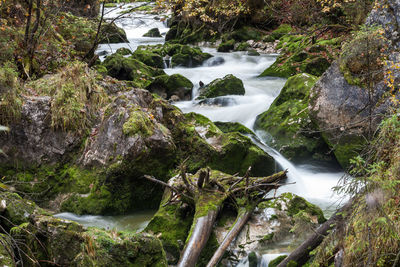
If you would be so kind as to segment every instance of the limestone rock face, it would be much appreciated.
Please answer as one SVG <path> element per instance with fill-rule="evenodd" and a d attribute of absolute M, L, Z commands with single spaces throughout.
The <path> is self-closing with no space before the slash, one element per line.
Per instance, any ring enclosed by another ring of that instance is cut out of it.
<path fill-rule="evenodd" d="M 21 111 L 21 123 L 11 126 L 11 133 L 1 133 L 6 138 L 0 138 L 0 145 L 7 155 L 7 157 L 0 156 L 0 162 L 11 162 L 17 159 L 20 164 L 24 165 L 25 163 L 34 164 L 53 163 L 62 159 L 63 156 L 74 149 L 80 142 L 80 138 L 72 133 L 60 131 L 54 131 L 50 125 L 49 120 L 51 105 L 50 97 L 45 96 L 41 97 L 27 97 Z"/>
<path fill-rule="evenodd" d="M 383 81 L 374 86 L 371 96 L 371 115 L 370 112 L 370 100 L 368 90 L 355 85 L 350 85 L 340 71 L 338 62 L 335 62 L 323 75 L 311 90 L 309 109 L 311 118 L 318 126 L 323 133 L 325 140 L 334 150 L 335 155 L 340 164 L 344 167 L 346 167 L 350 158 L 354 156 L 361 149 L 367 137 L 375 131 L 383 115 L 387 112 L 390 105 L 390 98 L 382 101 L 384 94 L 388 90 Z"/>

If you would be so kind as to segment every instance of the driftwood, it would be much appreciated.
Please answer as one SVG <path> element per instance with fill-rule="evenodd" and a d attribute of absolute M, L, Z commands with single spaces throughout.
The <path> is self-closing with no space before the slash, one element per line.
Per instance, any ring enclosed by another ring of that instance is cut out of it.
<path fill-rule="evenodd" d="M 310 259 L 309 253 L 317 247 L 324 239 L 328 234 L 331 229 L 336 226 L 339 221 L 343 219 L 343 212 L 352 206 L 352 201 L 350 200 L 341 208 L 333 214 L 329 220 L 324 223 L 306 240 L 298 247 L 285 258 L 277 267 L 285 267 L 292 261 L 296 262 L 300 267 Z"/>
<path fill-rule="evenodd" d="M 185 166 L 182 164 L 181 169 L 179 185 L 173 186 L 159 181 L 153 177 L 149 176 L 145 176 L 146 179 L 163 185 L 167 187 L 176 194 L 180 194 L 194 200 L 195 206 L 195 215 L 190 234 L 184 248 L 177 266 L 182 267 L 191 266 L 195 266 L 199 256 L 207 242 L 212 231 L 219 212 L 221 210 L 226 199 L 248 199 L 245 205 L 254 207 L 245 212 L 238 217 L 237 222 L 225 239 L 223 243 L 217 251 L 208 266 L 215 266 L 218 262 L 226 249 L 239 233 L 248 220 L 257 204 L 270 191 L 279 187 L 278 183 L 286 177 L 286 170 L 267 177 L 249 177 L 251 168 L 249 168 L 244 176 L 240 178 L 234 176 L 211 179 L 210 174 L 210 169 L 199 170 L 198 177 L 187 175 Z"/>

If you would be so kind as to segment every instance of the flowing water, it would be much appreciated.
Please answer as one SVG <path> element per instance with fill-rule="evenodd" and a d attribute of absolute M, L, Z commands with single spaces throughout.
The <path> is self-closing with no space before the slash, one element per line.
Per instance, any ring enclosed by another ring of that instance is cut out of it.
<path fill-rule="evenodd" d="M 239 122 L 252 129 L 257 115 L 267 110 L 270 105 L 279 93 L 285 82 L 285 79 L 268 77 L 264 78 L 256 77 L 276 60 L 276 55 L 249 56 L 245 52 L 219 53 L 213 48 L 202 47 L 203 51 L 215 56 L 206 62 L 201 67 L 191 68 L 175 68 L 164 69 L 168 75 L 179 73 L 191 80 L 195 86 L 193 93 L 193 100 L 197 95 L 200 80 L 206 84 L 217 78 L 221 78 L 228 74 L 233 74 L 243 81 L 246 91 L 245 96 L 230 96 L 220 97 L 214 101 L 215 105 L 202 104 L 198 101 L 185 101 L 174 104 L 184 112 L 194 112 L 202 114 L 214 121 Z M 332 188 L 344 173 L 340 170 L 318 165 L 312 163 L 299 166 L 293 164 L 276 151 L 264 143 L 266 134 L 256 130 L 257 137 L 252 137 L 253 141 L 272 156 L 282 169 L 288 169 L 288 183 L 295 183 L 280 188 L 277 192 L 292 192 L 305 198 L 309 201 L 321 207 L 324 211 L 326 216 L 329 217 L 344 197 L 333 194 Z M 149 29 L 157 27 L 163 35 L 167 32 L 166 23 L 162 21 L 164 16 L 146 14 L 142 12 L 137 12 L 115 22 L 126 31 L 130 43 L 122 44 L 101 45 L 97 52 L 102 54 L 115 52 L 119 47 L 126 47 L 134 51 L 139 45 L 158 44 L 164 42 L 164 38 L 150 38 L 142 37 Z M 155 211 L 148 211 L 141 213 L 137 213 L 127 216 L 78 216 L 68 213 L 58 214 L 60 218 L 70 219 L 89 226 L 98 226 L 106 228 L 129 229 L 143 229 Z M 287 253 L 287 245 L 278 245 L 264 250 L 260 266 L 268 266 L 268 262 L 278 256 Z M 106 19 L 115 17 L 128 6 L 125 6 L 120 5 L 116 8 L 106 9 Z M 249 266 L 244 260 L 237 266 Z M 128 4 L 135 7 L 142 3 Z M 223 63 L 215 66 L 216 60 Z"/>

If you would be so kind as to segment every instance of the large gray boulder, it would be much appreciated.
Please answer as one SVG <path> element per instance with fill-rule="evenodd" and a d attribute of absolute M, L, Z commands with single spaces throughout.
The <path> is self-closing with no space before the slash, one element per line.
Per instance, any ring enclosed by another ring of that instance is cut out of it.
<path fill-rule="evenodd" d="M 349 165 L 349 160 L 360 152 L 364 147 L 368 139 L 372 137 L 384 115 L 388 113 L 392 103 L 393 87 L 387 85 L 387 81 L 393 78 L 395 84 L 399 82 L 400 72 L 392 66 L 400 63 L 398 35 L 396 31 L 400 25 L 399 17 L 395 15 L 400 9 L 400 0 L 387 0 L 388 7 L 374 9 L 367 19 L 367 26 L 373 25 L 383 27 L 383 31 L 375 27 L 360 33 L 348 44 L 344 46 L 340 58 L 330 66 L 311 90 L 309 108 L 311 118 L 318 127 L 328 145 L 332 148 L 339 163 L 346 169 Z M 387 65 L 383 63 L 382 58 L 388 58 Z M 388 71 L 392 71 L 392 77 L 388 76 Z"/>

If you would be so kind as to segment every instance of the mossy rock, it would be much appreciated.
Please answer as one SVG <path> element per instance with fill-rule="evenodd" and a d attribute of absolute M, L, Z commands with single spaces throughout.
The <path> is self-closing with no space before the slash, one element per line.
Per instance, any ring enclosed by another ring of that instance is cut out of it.
<path fill-rule="evenodd" d="M 164 62 L 163 58 L 159 55 L 155 53 L 149 52 L 151 51 L 141 50 L 136 50 L 132 55 L 132 57 L 142 62 L 147 65 L 152 67 L 157 68 L 163 69 L 164 67 Z"/>
<path fill-rule="evenodd" d="M 154 37 L 152 38 L 162 37 L 158 28 L 153 28 L 151 29 L 146 33 L 142 36 L 145 37 Z"/>
<path fill-rule="evenodd" d="M 194 214 L 189 206 L 181 204 L 171 204 L 164 206 L 171 193 L 167 190 L 166 190 L 162 201 L 158 210 L 149 223 L 144 231 L 158 235 L 163 245 L 164 250 L 167 254 L 168 262 L 170 264 L 177 264 L 180 254 L 190 230 Z"/>
<path fill-rule="evenodd" d="M 239 44 L 235 49 L 235 51 L 246 51 L 250 46 L 247 42 L 243 42 Z"/>
<path fill-rule="evenodd" d="M 274 63 L 260 74 L 260 77 L 269 76 L 287 78 L 299 73 L 308 73 L 317 76 L 321 76 L 339 55 L 341 44 L 341 38 L 325 39 L 318 39 L 313 42 L 309 36 L 286 34 L 281 37 L 276 48 L 283 50 Z"/>
<path fill-rule="evenodd" d="M 285 35 L 290 33 L 294 30 L 293 29 L 289 24 L 281 24 L 278 28 L 273 31 L 269 36 L 271 36 L 271 40 L 277 40 L 279 39 Z"/>
<path fill-rule="evenodd" d="M 171 58 L 171 67 L 175 67 L 179 66 L 186 67 L 194 67 L 202 65 L 205 60 L 209 59 L 212 55 L 207 53 L 203 53 L 199 47 L 192 47 L 187 45 L 166 43 L 163 45 L 143 46 L 139 46 L 137 50 L 142 50 L 157 54 L 162 57 L 166 57 L 167 56 Z"/>
<path fill-rule="evenodd" d="M 230 173 L 240 173 L 242 176 L 248 168 L 252 166 L 251 173 L 252 176 L 267 176 L 273 174 L 275 171 L 275 160 L 263 150 L 257 146 L 247 137 L 237 132 L 224 134 L 222 141 L 221 154 L 217 155 L 212 164 L 210 164 L 213 169 L 219 170 Z"/>
<path fill-rule="evenodd" d="M 199 95 L 198 99 L 213 98 L 220 96 L 233 95 L 245 95 L 245 89 L 242 81 L 238 78 L 231 74 L 229 74 L 223 78 L 217 79 L 213 81 L 199 90 Z"/>
<path fill-rule="evenodd" d="M 217 49 L 218 52 L 229 52 L 233 50 L 234 50 L 235 42 L 236 41 L 232 39 L 230 40 L 229 40 L 220 44 Z"/>
<path fill-rule="evenodd" d="M 192 82 L 183 76 L 179 74 L 174 74 L 170 76 L 168 75 L 162 75 L 155 78 L 146 88 L 148 90 L 153 93 L 156 93 L 161 96 L 165 99 L 170 99 L 173 95 L 177 96 L 182 100 L 190 100 L 192 92 L 193 86 Z"/>
<path fill-rule="evenodd" d="M 260 32 L 254 28 L 246 26 L 232 32 L 229 36 L 236 41 L 241 42 L 249 40 L 253 40 L 257 41 L 261 39 L 262 36 Z"/>
<path fill-rule="evenodd" d="M 202 65 L 205 60 L 206 60 L 213 56 L 207 53 L 203 53 L 200 48 L 196 47 L 191 47 L 187 45 L 174 45 L 168 48 L 167 47 L 167 51 L 168 55 L 172 56 L 171 59 L 171 67 L 175 67 L 179 66 L 184 67 L 194 67 Z"/>
<path fill-rule="evenodd" d="M 165 253 L 159 240 L 153 236 L 146 234 L 139 234 L 124 232 L 109 232 L 95 228 L 90 228 L 86 230 L 80 225 L 74 222 L 59 219 L 49 216 L 37 216 L 33 219 L 35 224 L 30 223 L 26 223 L 11 229 L 11 233 L 12 237 L 21 240 L 27 245 L 22 249 L 25 253 L 22 260 L 29 263 L 29 258 L 34 258 L 39 261 L 51 261 L 58 265 L 65 266 L 111 266 L 115 265 L 122 266 L 166 266 L 166 262 Z"/>
<path fill-rule="evenodd" d="M 280 263 L 288 256 L 286 255 L 281 255 L 269 262 L 268 267 L 277 267 L 279 264 Z"/>
<path fill-rule="evenodd" d="M 165 75 L 165 71 L 151 67 L 134 58 L 127 58 L 119 54 L 113 54 L 105 59 L 102 65 L 107 68 L 107 74 L 115 78 L 120 80 L 124 80 L 133 81 L 135 86 L 144 88 L 151 83 L 153 77 L 161 75 Z"/>
<path fill-rule="evenodd" d="M 114 23 L 106 23 L 102 25 L 101 30 L 101 34 L 102 38 L 100 42 L 101 43 L 125 43 L 129 42 L 126 35 L 125 31 L 121 28 L 120 28 Z"/>
<path fill-rule="evenodd" d="M 298 216 L 306 217 L 309 222 L 316 223 L 320 224 L 325 222 L 327 218 L 325 218 L 322 210 L 317 206 L 309 202 L 303 198 L 299 196 L 292 193 L 284 193 L 274 200 L 262 203 L 258 206 L 261 209 L 269 208 L 273 208 L 285 212 L 289 217 L 294 218 Z"/>
<path fill-rule="evenodd" d="M 122 48 L 118 48 L 115 53 L 125 56 L 133 54 L 132 53 L 132 51 L 130 49 L 123 47 Z"/>
<path fill-rule="evenodd" d="M 341 166 L 345 169 L 351 167 L 350 160 L 359 155 L 362 150 L 366 147 L 367 143 L 366 139 L 361 136 L 345 136 L 340 139 L 338 143 L 334 144 L 335 145 L 331 144 L 329 140 L 334 140 L 333 137 L 328 138 L 328 133 L 323 133 L 322 135 L 325 141 L 332 147 L 334 155 Z"/>
<path fill-rule="evenodd" d="M 225 133 L 238 132 L 245 135 L 256 135 L 250 129 L 241 124 L 237 122 L 214 122 L 214 123 L 221 131 Z"/>
<path fill-rule="evenodd" d="M 202 135 L 207 142 L 207 146 L 212 146 L 212 151 L 209 150 L 207 154 L 195 154 L 198 158 L 197 162 L 202 162 L 203 166 L 207 165 L 216 170 L 231 174 L 237 173 L 244 174 L 251 165 L 252 169 L 251 176 L 266 176 L 275 172 L 275 160 L 251 141 L 251 139 L 238 132 L 232 132 L 224 134 L 214 123 L 204 116 L 194 113 L 189 113 L 184 115 L 193 126 L 192 130 Z M 207 150 L 203 149 L 203 153 L 207 153 Z"/>
<path fill-rule="evenodd" d="M 247 55 L 252 56 L 260 56 L 260 53 L 258 52 L 254 49 L 248 49 L 247 51 Z"/>
<path fill-rule="evenodd" d="M 321 209 L 317 206 L 307 201 L 303 198 L 299 196 L 294 195 L 290 193 L 286 193 L 282 196 L 289 198 L 290 200 L 287 204 L 287 211 L 289 216 L 294 216 L 300 212 L 305 212 L 310 215 L 315 216 L 316 216 L 319 224 L 324 223 L 326 220 Z"/>
<path fill-rule="evenodd" d="M 326 58 L 322 57 L 318 57 L 310 59 L 306 64 L 305 63 L 304 70 L 305 72 L 316 76 L 320 76 L 328 69 L 331 64 Z"/>
<path fill-rule="evenodd" d="M 258 116 L 255 123 L 255 128 L 267 132 L 272 137 L 267 141 L 271 146 L 280 151 L 283 155 L 291 160 L 299 162 L 312 158 L 319 161 L 328 161 L 332 160 L 332 155 L 329 155 L 329 149 L 321 135 L 317 133 L 317 129 L 313 124 L 309 116 L 308 109 L 310 90 L 319 78 L 305 73 L 298 74 L 289 78 L 278 96 L 267 111 Z"/>
<path fill-rule="evenodd" d="M 1 219 L 2 225 L 8 228 L 25 223 L 29 221 L 29 216 L 35 212 L 36 210 L 40 210 L 34 202 L 21 198 L 18 194 L 9 192 L 2 192 L 0 195 L 0 200 L 5 209 L 3 215 L 4 219 Z"/>

